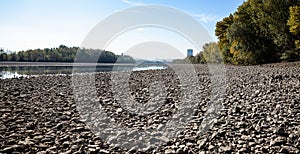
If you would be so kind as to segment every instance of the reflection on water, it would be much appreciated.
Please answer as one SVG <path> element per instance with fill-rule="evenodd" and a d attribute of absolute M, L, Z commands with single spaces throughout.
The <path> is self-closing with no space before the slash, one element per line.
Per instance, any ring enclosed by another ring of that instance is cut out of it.
<path fill-rule="evenodd" d="M 145 67 L 135 67 L 131 70 L 136 71 L 151 70 L 155 70 L 166 69 L 166 67 L 164 66 L 147 66 Z"/>
<path fill-rule="evenodd" d="M 168 67 L 163 65 L 157 66 L 136 66 L 136 67 L 128 65 L 122 66 L 105 65 L 101 66 L 94 67 L 90 66 L 77 66 L 73 68 L 72 66 L 32 66 L 4 67 L 0 67 L 0 79 L 15 78 L 30 76 L 42 75 L 46 75 L 67 74 L 72 74 L 73 72 L 80 73 L 94 72 L 98 72 L 115 71 L 126 71 L 131 70 L 135 71 L 150 70 L 161 69 L 165 69 Z"/>
<path fill-rule="evenodd" d="M 14 78 L 18 78 L 23 76 L 27 76 L 26 75 L 22 75 L 16 72 L 2 71 L 0 73 L 0 77 L 1 79 Z"/>

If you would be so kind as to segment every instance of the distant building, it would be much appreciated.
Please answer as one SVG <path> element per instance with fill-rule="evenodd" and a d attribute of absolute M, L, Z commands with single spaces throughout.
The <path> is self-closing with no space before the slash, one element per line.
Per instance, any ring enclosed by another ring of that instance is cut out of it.
<path fill-rule="evenodd" d="M 187 57 L 193 56 L 193 49 L 187 49 Z"/>

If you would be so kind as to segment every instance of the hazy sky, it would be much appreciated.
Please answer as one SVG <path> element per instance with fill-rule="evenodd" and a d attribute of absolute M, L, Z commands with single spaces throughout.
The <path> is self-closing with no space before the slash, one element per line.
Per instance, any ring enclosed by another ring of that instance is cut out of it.
<path fill-rule="evenodd" d="M 39 48 L 46 48 L 57 47 L 62 44 L 68 46 L 80 46 L 84 38 L 93 27 L 102 20 L 120 10 L 128 8 L 133 6 L 145 4 L 157 4 L 174 7 L 186 12 L 192 16 L 206 28 L 213 37 L 216 22 L 234 12 L 239 5 L 241 5 L 244 0 L 227 1 L 223 0 L 187 0 L 189 1 L 183 0 L 0 0 L 0 47 L 6 49 L 16 51 Z M 123 35 L 123 37 L 129 36 L 133 37 L 136 33 L 141 32 L 147 39 L 147 34 L 152 34 L 163 35 L 160 30 L 141 28 Z M 118 50 L 117 53 L 125 51 L 120 51 L 122 46 L 121 41 L 113 43 L 108 49 L 113 50 Z M 122 40 L 121 35 L 119 40 Z"/>

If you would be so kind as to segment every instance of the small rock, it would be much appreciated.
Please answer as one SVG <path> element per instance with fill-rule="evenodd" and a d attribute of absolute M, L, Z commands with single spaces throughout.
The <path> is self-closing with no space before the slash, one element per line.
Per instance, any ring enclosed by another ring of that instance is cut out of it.
<path fill-rule="evenodd" d="M 40 143 L 38 147 L 41 148 L 48 148 L 48 146 L 44 144 Z"/>
<path fill-rule="evenodd" d="M 250 137 L 245 135 L 244 135 L 240 137 L 242 138 L 241 139 L 245 141 L 249 140 Z"/>
<path fill-rule="evenodd" d="M 282 127 L 275 129 L 275 133 L 282 136 L 286 136 L 284 135 L 286 134 L 284 128 Z"/>
<path fill-rule="evenodd" d="M 72 152 L 73 151 L 69 150 L 67 151 L 66 151 L 60 154 L 72 154 Z"/>
<path fill-rule="evenodd" d="M 65 141 L 65 143 L 64 141 L 62 145 L 65 147 L 69 147 L 70 143 L 69 141 Z"/>
<path fill-rule="evenodd" d="M 244 153 L 248 151 L 246 148 L 240 148 L 242 149 L 238 150 L 238 153 Z"/>
<path fill-rule="evenodd" d="M 27 145 L 32 145 L 36 144 L 29 139 L 27 138 L 26 137 L 25 141 L 19 141 L 18 144 Z"/>
<path fill-rule="evenodd" d="M 71 150 L 75 150 L 79 148 L 79 146 L 77 145 L 72 145 L 71 148 Z"/>
<path fill-rule="evenodd" d="M 253 146 L 257 144 L 254 142 L 249 142 L 249 146 Z"/>
<path fill-rule="evenodd" d="M 286 141 L 284 137 L 278 137 L 274 140 L 271 140 L 270 145 L 271 146 L 280 146 L 286 143 Z"/>
<path fill-rule="evenodd" d="M 207 141 L 206 137 L 205 139 L 201 140 L 198 140 L 197 143 L 199 145 L 199 149 L 200 148 L 205 145 L 205 144 Z"/>
<path fill-rule="evenodd" d="M 88 148 L 88 151 L 91 152 L 96 152 L 96 149 L 94 148 Z"/>
<path fill-rule="evenodd" d="M 120 113 L 124 110 L 122 108 L 118 108 L 116 111 L 118 113 Z"/>
<path fill-rule="evenodd" d="M 211 145 L 209 145 L 208 150 L 211 150 L 215 148 L 215 146 Z"/>
<path fill-rule="evenodd" d="M 22 151 L 22 146 L 20 145 L 13 145 L 8 147 L 7 147 L 2 150 L 2 152 L 6 153 L 17 152 L 18 150 L 18 152 Z"/>
<path fill-rule="evenodd" d="M 221 152 L 228 152 L 232 151 L 232 147 L 230 146 L 224 146 L 226 147 L 222 147 L 220 148 Z"/>
<path fill-rule="evenodd" d="M 40 135 L 36 136 L 32 139 L 39 140 L 40 140 L 44 138 L 44 136 Z"/>
<path fill-rule="evenodd" d="M 166 154 L 169 154 L 174 153 L 176 152 L 171 149 L 167 149 L 163 152 Z"/>
<path fill-rule="evenodd" d="M 88 147 L 93 148 L 98 148 L 100 146 L 96 145 L 88 145 Z"/>
<path fill-rule="evenodd" d="M 110 152 L 106 150 L 102 149 L 99 151 L 99 153 L 104 154 L 109 154 Z"/>

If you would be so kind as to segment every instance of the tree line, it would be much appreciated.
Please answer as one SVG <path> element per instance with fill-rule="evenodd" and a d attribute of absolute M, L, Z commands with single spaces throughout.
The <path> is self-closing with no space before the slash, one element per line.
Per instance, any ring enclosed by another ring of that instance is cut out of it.
<path fill-rule="evenodd" d="M 219 50 L 225 61 L 223 62 L 235 64 L 257 64 L 284 61 L 296 61 L 300 60 L 300 0 L 247 0 L 239 7 L 235 13 L 230 15 L 217 23 L 215 33 L 218 38 L 218 42 Z"/>
<path fill-rule="evenodd" d="M 134 63 L 134 59 L 131 57 L 127 55 L 117 55 L 112 52 L 98 49 L 87 49 L 76 47 L 69 47 L 62 45 L 61 45 L 57 48 L 50 48 L 29 50 L 17 52 L 6 52 L 5 53 L 3 49 L 0 49 L 0 61 L 7 61 L 30 62 L 74 62 L 75 60 L 78 62 L 87 62 L 110 63 Z M 76 53 L 77 55 L 77 60 L 76 57 Z"/>

